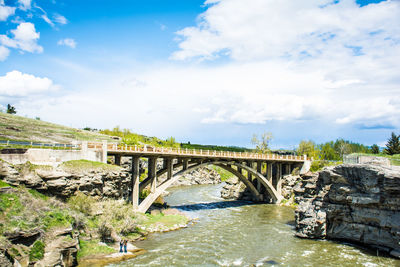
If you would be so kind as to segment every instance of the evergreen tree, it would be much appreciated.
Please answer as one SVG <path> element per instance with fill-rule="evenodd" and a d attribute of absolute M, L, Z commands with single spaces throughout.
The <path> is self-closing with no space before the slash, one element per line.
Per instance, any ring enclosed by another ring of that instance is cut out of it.
<path fill-rule="evenodd" d="M 371 147 L 371 152 L 374 154 L 379 154 L 380 150 L 378 145 L 377 144 L 373 144 Z"/>
<path fill-rule="evenodd" d="M 388 140 L 387 145 L 386 143 L 386 148 L 384 151 L 385 153 L 389 155 L 400 154 L 400 136 L 397 136 L 393 131 L 391 135 L 391 136 Z"/>
<path fill-rule="evenodd" d="M 10 114 L 16 114 L 16 112 L 15 107 L 14 107 L 9 104 L 7 106 L 7 113 Z"/>

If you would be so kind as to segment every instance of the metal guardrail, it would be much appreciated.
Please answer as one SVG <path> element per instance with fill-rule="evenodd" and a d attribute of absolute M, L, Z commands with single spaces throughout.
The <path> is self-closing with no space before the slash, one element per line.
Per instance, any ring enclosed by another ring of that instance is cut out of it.
<path fill-rule="evenodd" d="M 71 144 L 51 143 L 53 144 L 47 143 L 32 142 L 24 141 L 18 141 L 4 140 L 0 140 L 0 146 L 20 145 L 23 146 L 49 148 L 64 148 L 77 149 L 81 147 L 79 145 Z"/>

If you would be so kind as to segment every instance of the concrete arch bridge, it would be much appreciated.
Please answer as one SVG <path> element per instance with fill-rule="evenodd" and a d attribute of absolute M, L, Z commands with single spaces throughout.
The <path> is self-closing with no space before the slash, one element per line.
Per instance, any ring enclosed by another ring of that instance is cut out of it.
<path fill-rule="evenodd" d="M 281 191 L 281 183 L 283 175 L 291 173 L 293 169 L 297 167 L 302 168 L 307 159 L 306 155 L 302 156 L 251 153 L 245 152 L 235 152 L 185 149 L 126 146 L 121 146 L 113 144 L 102 144 L 90 143 L 86 145 L 88 149 L 99 149 L 103 151 L 103 159 L 107 156 L 114 156 L 116 165 L 120 165 L 121 157 L 132 157 L 132 162 L 131 174 L 132 178 L 132 201 L 133 209 L 140 212 L 146 212 L 155 200 L 182 175 L 195 169 L 209 165 L 213 165 L 221 167 L 239 178 L 259 201 L 263 201 L 265 194 L 271 203 L 278 203 L 282 200 Z M 148 175 L 143 181 L 139 181 L 139 158 L 147 158 L 148 162 Z M 150 189 L 147 197 L 139 202 L 139 195 L 146 187 Z M 157 170 L 157 160 L 162 159 L 163 164 L 162 168 Z M 161 182 L 156 178 L 166 174 L 167 179 Z"/>

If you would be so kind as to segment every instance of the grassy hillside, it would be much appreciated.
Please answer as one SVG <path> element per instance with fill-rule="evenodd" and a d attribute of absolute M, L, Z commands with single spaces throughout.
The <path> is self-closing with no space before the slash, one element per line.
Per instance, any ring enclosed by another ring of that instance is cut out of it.
<path fill-rule="evenodd" d="M 59 143 L 70 143 L 77 140 L 98 141 L 105 140 L 110 141 L 112 140 L 110 136 L 88 131 L 81 130 L 60 125 L 42 121 L 4 113 L 0 113 L 0 140 L 29 141 L 50 143 L 54 142 Z"/>

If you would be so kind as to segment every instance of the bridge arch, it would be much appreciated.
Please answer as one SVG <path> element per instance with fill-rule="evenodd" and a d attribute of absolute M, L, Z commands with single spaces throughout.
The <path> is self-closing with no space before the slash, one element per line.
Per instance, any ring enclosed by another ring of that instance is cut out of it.
<path fill-rule="evenodd" d="M 138 205 L 137 210 L 140 212 L 146 212 L 148 209 L 161 194 L 169 187 L 173 184 L 183 175 L 198 168 L 213 165 L 218 166 L 226 170 L 236 176 L 239 180 L 243 182 L 250 191 L 258 200 L 262 201 L 262 196 L 252 182 L 239 171 L 233 168 L 233 166 L 243 169 L 252 174 L 266 189 L 273 201 L 273 202 L 278 203 L 281 201 L 282 197 L 269 181 L 263 175 L 252 168 L 241 163 L 234 161 L 210 160 L 209 161 L 197 162 L 186 162 L 186 167 L 184 162 L 180 162 L 172 165 L 173 169 L 184 166 L 183 170 L 177 172 L 168 179 L 159 185 L 155 186 L 156 177 L 149 177 L 140 183 L 140 189 L 142 190 L 153 181 L 154 185 L 152 185 L 150 194 Z M 153 175 L 158 176 L 167 173 L 169 168 L 164 168 Z"/>

